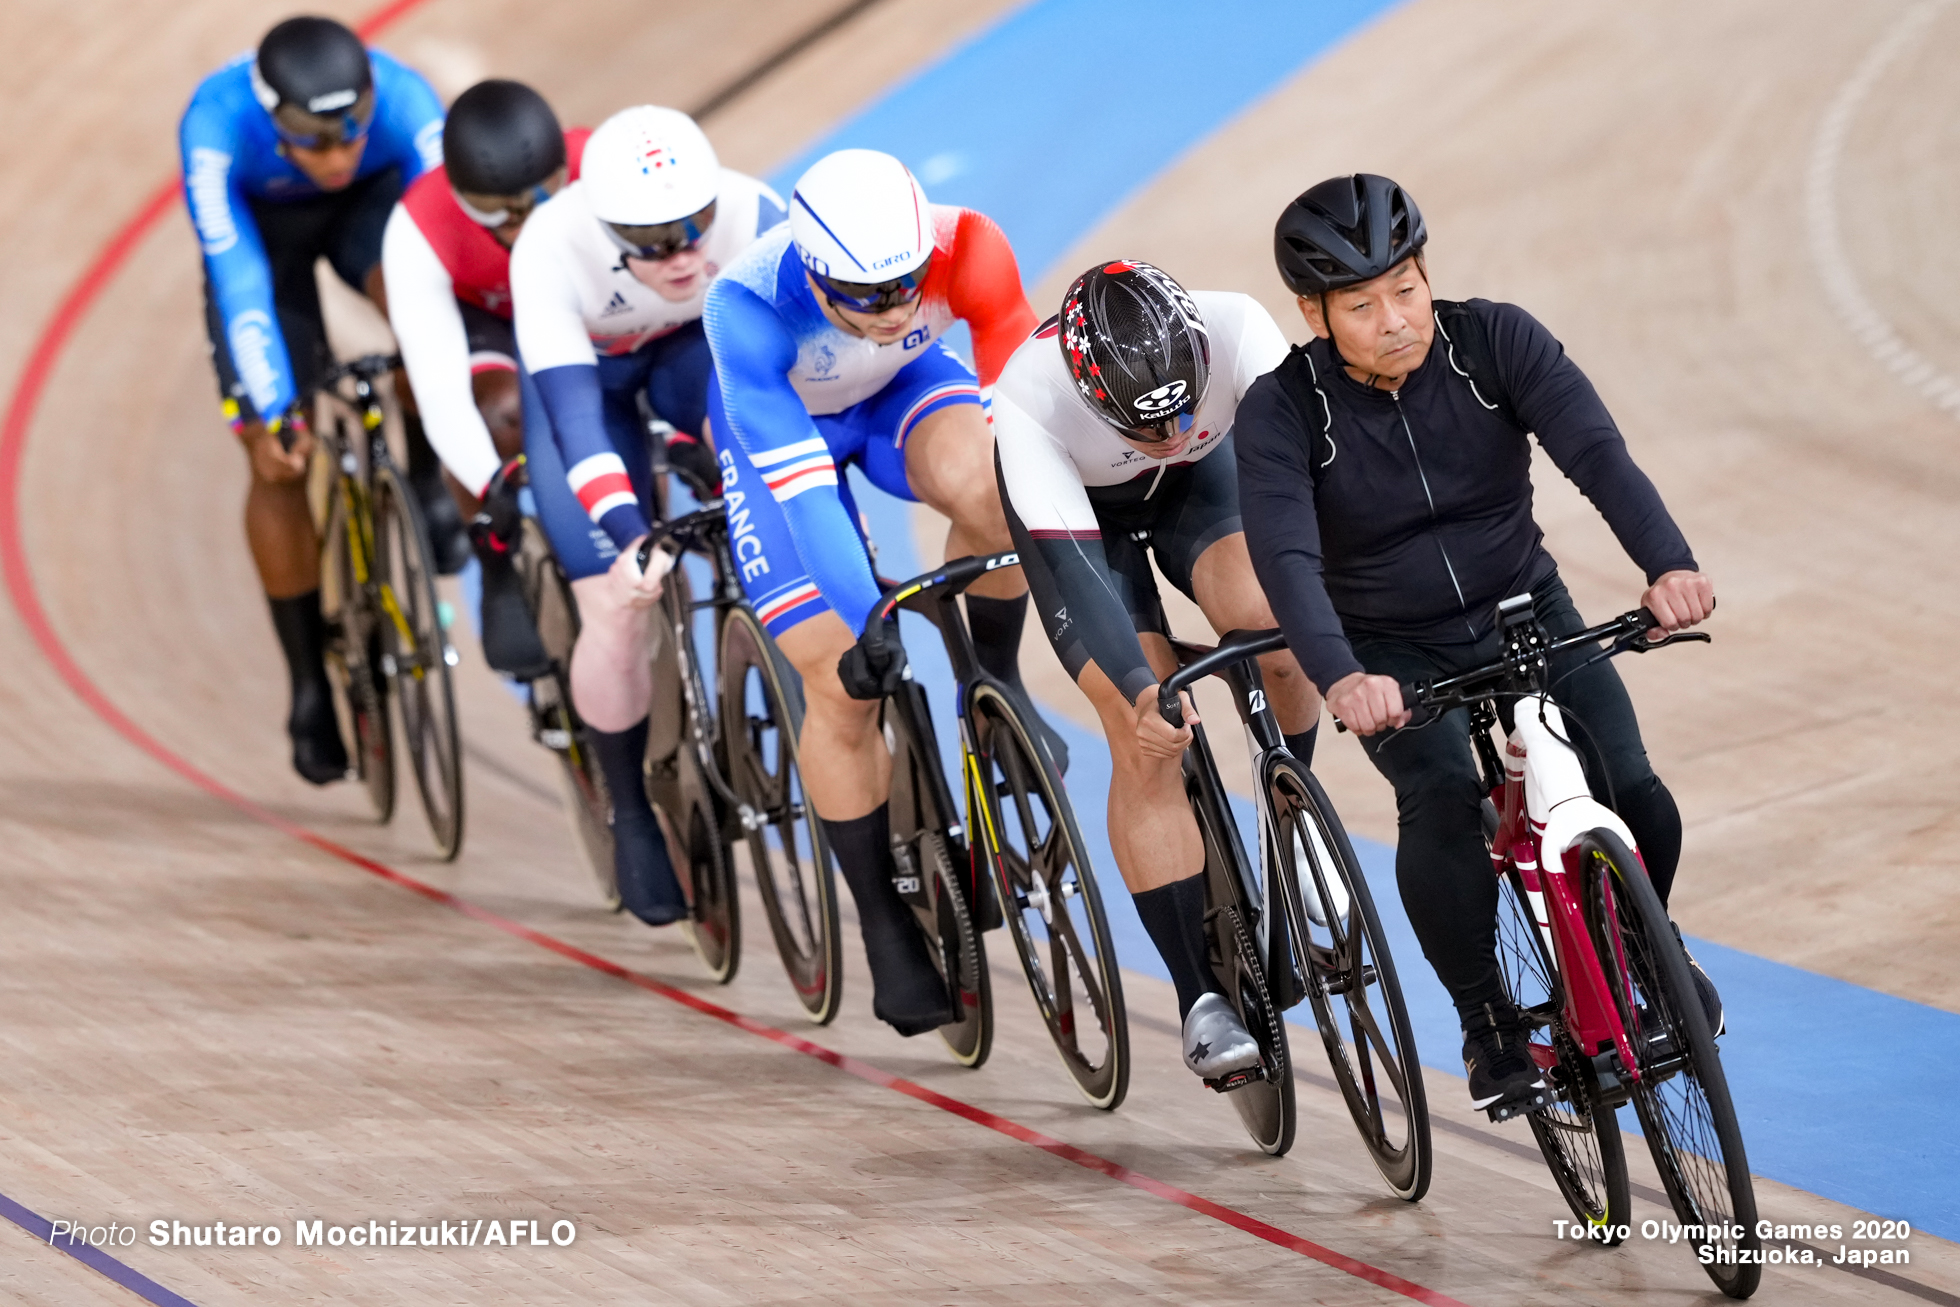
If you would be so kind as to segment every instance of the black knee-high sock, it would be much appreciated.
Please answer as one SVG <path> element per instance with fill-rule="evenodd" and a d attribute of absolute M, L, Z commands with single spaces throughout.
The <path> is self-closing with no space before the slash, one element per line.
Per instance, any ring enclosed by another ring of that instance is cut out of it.
<path fill-rule="evenodd" d="M 326 626 L 320 605 L 320 592 L 316 589 L 301 595 L 283 598 L 268 598 L 273 623 L 289 668 L 294 715 L 301 716 L 318 701 L 331 702 L 331 691 L 324 665 Z"/>
<path fill-rule="evenodd" d="M 888 803 L 861 818 L 824 822 L 825 831 L 844 878 L 858 908 L 861 932 L 874 978 L 874 1014 L 908 1037 L 943 1026 L 955 1015 L 944 984 L 935 969 L 915 917 L 892 883 L 894 864 L 890 841 Z"/>
<path fill-rule="evenodd" d="M 1287 734 L 1283 736 L 1284 743 L 1290 753 L 1305 766 L 1311 768 L 1318 728 L 1317 719 L 1306 731 L 1296 734 Z"/>
<path fill-rule="evenodd" d="M 968 622 L 978 661 L 983 670 L 1018 690 L 1022 689 L 1018 660 L 1018 656 L 1028 603 L 1027 593 L 1007 600 L 968 593 L 966 597 Z"/>
<path fill-rule="evenodd" d="M 649 730 L 649 719 L 645 718 L 622 732 L 605 732 L 587 728 L 588 743 L 604 775 L 611 798 L 617 884 L 623 906 L 644 921 L 658 926 L 685 916 L 686 907 L 663 832 L 646 796 L 643 768 Z"/>
<path fill-rule="evenodd" d="M 1167 966 L 1177 991 L 1181 1020 L 1186 1016 L 1199 997 L 1220 989 L 1208 961 L 1204 931 L 1205 909 L 1205 886 L 1203 872 L 1163 886 L 1132 894 L 1138 914 Z"/>

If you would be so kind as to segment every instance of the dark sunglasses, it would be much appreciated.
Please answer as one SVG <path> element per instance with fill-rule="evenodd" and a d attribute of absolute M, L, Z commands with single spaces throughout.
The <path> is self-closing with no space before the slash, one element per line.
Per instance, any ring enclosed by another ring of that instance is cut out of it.
<path fill-rule="evenodd" d="M 916 301 L 922 293 L 923 285 L 931 265 L 931 254 L 926 261 L 913 271 L 895 279 L 876 283 L 859 283 L 836 280 L 813 270 L 809 273 L 822 290 L 832 307 L 847 308 L 860 313 L 877 314 Z"/>
<path fill-rule="evenodd" d="M 524 192 L 510 195 L 496 195 L 468 192 L 452 188 L 452 193 L 465 215 L 474 222 L 487 228 L 496 228 L 512 222 L 522 223 L 536 207 L 552 197 L 563 183 L 557 174 L 551 179 L 533 186 Z"/>
<path fill-rule="evenodd" d="M 705 207 L 684 219 L 658 224 L 634 225 L 605 222 L 603 226 L 614 243 L 626 257 L 652 261 L 661 261 L 692 248 L 701 241 L 715 220 L 717 201 L 710 201 Z"/>
<path fill-rule="evenodd" d="M 369 132 L 375 111 L 374 89 L 370 87 L 361 92 L 344 111 L 326 114 L 314 114 L 293 103 L 281 103 L 270 113 L 276 134 L 288 145 L 307 150 L 319 150 L 353 143 L 364 139 Z"/>

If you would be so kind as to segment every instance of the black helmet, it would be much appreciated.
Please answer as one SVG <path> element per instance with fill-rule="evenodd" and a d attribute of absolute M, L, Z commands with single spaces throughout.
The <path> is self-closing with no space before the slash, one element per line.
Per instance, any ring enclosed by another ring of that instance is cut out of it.
<path fill-rule="evenodd" d="M 1078 277 L 1066 292 L 1060 316 L 1060 342 L 1066 363 L 1081 395 L 1105 421 L 1131 437 L 1153 442 L 1173 439 L 1183 425 L 1177 419 L 1196 410 L 1207 389 L 1210 357 L 1208 332 L 1195 303 L 1175 280 L 1152 265 L 1132 260 L 1099 265 Z"/>
<path fill-rule="evenodd" d="M 1281 214 L 1275 229 L 1275 257 L 1281 277 L 1297 295 L 1320 294 L 1380 277 L 1421 249 L 1426 240 L 1426 226 L 1414 200 L 1394 181 L 1375 174 L 1354 174 L 1325 180 L 1294 199 Z"/>
<path fill-rule="evenodd" d="M 287 19 L 270 30 L 262 41 L 251 69 L 252 86 L 260 103 L 272 117 L 281 137 L 307 148 L 359 139 L 365 133 L 374 111 L 373 78 L 367 50 L 354 32 L 330 18 L 304 16 Z"/>
<path fill-rule="evenodd" d="M 449 109 L 443 131 L 443 151 L 448 180 L 455 190 L 488 196 L 514 196 L 542 183 L 567 164 L 563 132 L 550 106 L 537 92 L 517 81 L 494 79 L 478 83 L 462 93 Z"/>

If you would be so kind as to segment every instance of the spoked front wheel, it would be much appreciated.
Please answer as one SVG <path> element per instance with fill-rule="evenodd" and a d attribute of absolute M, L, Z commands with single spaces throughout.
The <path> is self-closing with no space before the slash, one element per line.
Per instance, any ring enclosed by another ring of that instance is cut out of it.
<path fill-rule="evenodd" d="M 745 607 L 736 607 L 724 624 L 721 645 L 721 721 L 731 784 L 746 810 L 739 813 L 750 861 L 780 955 L 799 1000 L 811 1021 L 824 1025 L 836 1017 L 841 1000 L 843 974 L 834 873 L 821 823 L 802 788 L 797 743 L 802 718 L 800 685 L 754 615 Z"/>
<path fill-rule="evenodd" d="M 1542 895 L 1530 891 L 1516 870 L 1500 877 L 1496 946 L 1501 981 L 1525 1022 L 1533 1056 L 1555 1094 L 1553 1104 L 1527 1115 L 1532 1133 L 1571 1213 L 1595 1232 L 1599 1246 L 1617 1246 L 1630 1228 L 1630 1185 L 1623 1140 L 1614 1109 L 1601 1104 L 1578 1048 L 1564 1029 L 1564 994 L 1552 956 L 1552 946 L 1537 919 L 1544 913 Z"/>
<path fill-rule="evenodd" d="M 1043 762 L 1013 701 L 984 681 L 971 688 L 970 709 L 976 752 L 972 764 L 975 855 L 991 865 L 1003 914 L 1044 1022 L 1066 1069 L 1092 1106 L 1112 1111 L 1126 1096 L 1130 1065 L 1127 1019 L 1117 957 L 1095 877 L 1068 798 L 1052 768 Z"/>
<path fill-rule="evenodd" d="M 460 743 L 451 674 L 457 655 L 449 639 L 435 585 L 436 573 L 420 508 L 393 467 L 377 469 L 373 507 L 376 537 L 377 591 L 383 663 L 397 700 L 405 745 L 432 835 L 444 860 L 455 859 L 462 843 L 464 820 Z"/>
<path fill-rule="evenodd" d="M 1269 764 L 1266 780 L 1274 822 L 1272 885 L 1283 906 L 1291 955 L 1297 961 L 1332 1070 L 1363 1141 L 1382 1176 L 1400 1199 L 1419 1201 L 1430 1184 L 1432 1161 L 1430 1128 L 1420 1064 L 1395 968 L 1366 882 L 1330 801 L 1312 773 L 1289 756 Z M 1278 974 L 1282 960 L 1275 955 L 1271 969 Z"/>
<path fill-rule="evenodd" d="M 1697 1242 L 1696 1250 L 1710 1279 L 1727 1296 L 1745 1299 L 1757 1289 L 1761 1276 L 1756 1203 L 1742 1138 L 1717 1048 L 1691 976 L 1686 956 L 1643 867 L 1616 834 L 1601 827 L 1581 836 L 1576 849 L 1593 943 L 1638 1063 L 1632 1098 L 1662 1183 L 1682 1224 L 1716 1233 Z"/>
<path fill-rule="evenodd" d="M 374 542 L 367 518 L 356 509 L 365 499 L 365 491 L 353 477 L 336 475 L 330 486 L 326 527 L 323 533 L 322 610 L 328 633 L 326 660 L 342 717 L 343 735 L 351 747 L 355 773 L 369 797 L 379 823 L 391 821 L 395 803 L 393 736 L 387 712 L 386 686 L 373 585 Z"/>

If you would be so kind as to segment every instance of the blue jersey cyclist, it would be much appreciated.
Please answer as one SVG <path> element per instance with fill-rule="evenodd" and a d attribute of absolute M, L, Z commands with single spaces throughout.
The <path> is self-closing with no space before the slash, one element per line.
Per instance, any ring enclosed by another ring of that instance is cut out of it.
<path fill-rule="evenodd" d="M 911 916 L 893 885 L 888 812 L 891 764 L 874 700 L 896 686 L 906 664 L 893 629 L 881 657 L 858 642 L 879 593 L 842 469 L 855 461 L 875 486 L 902 499 L 923 501 L 950 517 L 949 557 L 1012 548 L 992 471 L 993 443 L 981 395 L 1034 323 L 1011 249 L 996 224 L 972 210 L 932 205 L 899 160 L 871 150 L 845 150 L 826 156 L 804 173 L 791 197 L 789 226 L 762 239 L 721 276 L 709 294 L 705 322 L 717 373 L 709 401 L 745 589 L 779 646 L 801 675 L 808 705 L 799 745 L 802 757 L 826 762 L 801 774 L 857 905 L 874 981 L 874 1012 L 906 1036 L 947 1024 L 953 1009 Z M 980 662 L 1014 685 L 1027 590 L 1017 568 L 977 583 L 966 602 Z M 963 319 L 972 330 L 978 377 L 942 341 L 945 331 Z"/>
<path fill-rule="evenodd" d="M 313 267 L 324 256 L 342 279 L 386 309 L 380 249 L 385 222 L 405 185 L 441 158 L 442 106 L 425 80 L 330 19 L 301 17 L 274 26 L 258 48 L 205 79 L 194 94 L 180 124 L 183 186 L 204 259 L 207 327 L 225 411 L 249 457 L 252 476 L 245 513 L 248 538 L 291 674 L 292 704 L 288 726 L 296 771 L 318 785 L 345 777 L 348 765 L 323 664 L 324 626 L 319 607 L 319 550 L 303 479 L 311 446 L 297 407 L 330 363 Z M 437 474 L 432 481 L 435 498 L 449 504 Z"/>
<path fill-rule="evenodd" d="M 652 691 L 648 610 L 660 593 L 659 575 L 641 576 L 633 554 L 648 530 L 651 467 L 640 401 L 676 430 L 668 449 L 680 467 L 710 439 L 704 415 L 712 366 L 699 319 L 715 275 L 784 216 L 780 198 L 763 182 L 720 166 L 710 142 L 689 116 L 669 108 L 637 105 L 609 117 L 586 140 L 579 177 L 531 214 L 512 250 L 509 272 L 521 369 L 524 449 L 537 514 L 574 589 L 581 627 L 570 668 L 573 699 L 610 790 L 617 884 L 623 905 L 649 924 L 667 924 L 686 915 L 685 901 L 643 784 Z M 711 485 L 714 463 L 700 457 Z"/>

